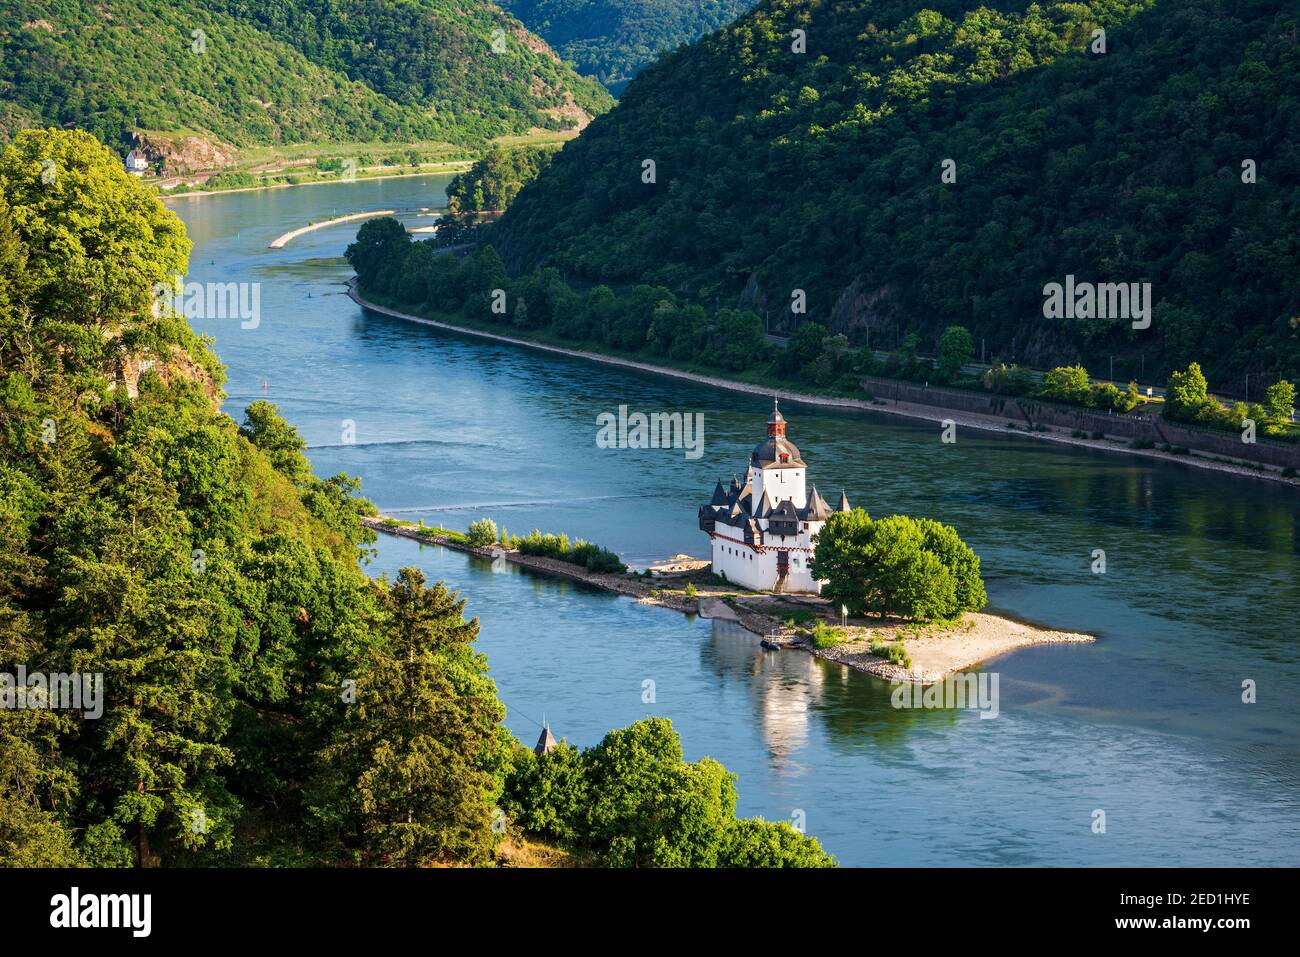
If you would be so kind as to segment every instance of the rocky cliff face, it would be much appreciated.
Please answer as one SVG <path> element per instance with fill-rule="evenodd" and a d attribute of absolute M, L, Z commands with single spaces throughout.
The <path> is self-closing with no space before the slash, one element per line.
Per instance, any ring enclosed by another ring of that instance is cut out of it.
<path fill-rule="evenodd" d="M 151 159 L 163 159 L 165 172 L 169 175 L 182 175 L 229 166 L 237 159 L 238 151 L 233 147 L 210 138 L 194 135 L 169 135 L 137 132 L 134 137 L 134 145 L 145 152 Z"/>
<path fill-rule="evenodd" d="M 215 412 L 219 410 L 224 397 L 223 391 L 208 369 L 180 346 L 172 346 L 169 354 L 166 358 L 147 352 L 124 354 L 118 359 L 110 373 L 110 380 L 115 388 L 124 389 L 128 397 L 133 399 L 138 397 L 140 377 L 151 370 L 167 384 L 183 379 L 198 383 Z"/>

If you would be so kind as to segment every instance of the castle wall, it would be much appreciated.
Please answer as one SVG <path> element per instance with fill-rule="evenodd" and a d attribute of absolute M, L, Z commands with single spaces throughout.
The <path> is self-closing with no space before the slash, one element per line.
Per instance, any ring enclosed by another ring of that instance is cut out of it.
<path fill-rule="evenodd" d="M 784 591 L 816 594 L 820 593 L 820 583 L 813 579 L 808 569 L 811 554 L 807 551 L 810 535 L 806 533 L 796 536 L 768 536 L 768 546 L 760 553 L 745 545 L 740 531 L 720 524 L 712 541 L 712 569 L 715 574 L 724 575 L 729 582 L 754 590 L 764 591 L 774 589 L 777 579 L 777 551 L 782 548 L 790 549 L 790 564 Z"/>

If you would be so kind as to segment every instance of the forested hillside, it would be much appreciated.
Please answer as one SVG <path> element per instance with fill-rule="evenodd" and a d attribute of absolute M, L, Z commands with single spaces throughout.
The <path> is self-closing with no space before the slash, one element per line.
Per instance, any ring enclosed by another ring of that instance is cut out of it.
<path fill-rule="evenodd" d="M 574 62 L 582 74 L 596 76 L 617 95 L 632 77 L 661 51 L 672 50 L 726 24 L 754 6 L 759 0 L 501 0 L 500 5 L 514 14 L 532 30 L 545 38 L 565 59 Z"/>
<path fill-rule="evenodd" d="M 592 79 L 576 75 L 540 40 L 487 0 L 257 0 L 105 0 L 95 5 L 63 0 L 16 0 L 0 13 L 0 137 L 24 126 L 76 125 L 117 146 L 133 130 L 195 133 L 235 147 L 297 142 L 437 139 L 461 143 L 534 128 L 557 129 L 581 125 L 611 102 L 606 92 Z"/>
<path fill-rule="evenodd" d="M 527 148 L 505 149 L 498 148 L 492 150 L 465 172 L 457 175 L 447 187 L 448 210 L 453 217 L 488 212 L 500 212 L 507 208 L 525 184 L 533 180 L 557 153 L 558 148 Z"/>
<path fill-rule="evenodd" d="M 572 284 L 655 285 L 708 307 L 752 307 L 775 332 L 813 318 L 856 343 L 894 349 L 913 331 L 928 351 L 948 324 L 964 324 L 991 355 L 1047 367 L 1081 359 L 1100 369 L 1115 354 L 1115 376 L 1155 379 L 1198 359 L 1213 381 L 1296 377 L 1300 361 L 1300 8 L 1278 0 L 1095 0 L 1085 3 L 864 0 L 767 0 L 752 15 L 643 71 L 614 110 L 563 151 L 517 199 L 490 237 L 513 276 L 552 265 Z M 1127 319 L 1046 319 L 1043 287 L 1069 275 L 1091 282 L 1151 283 L 1154 312 L 1150 329 L 1134 329 Z M 807 293 L 807 315 L 793 311 L 797 289 Z"/>
<path fill-rule="evenodd" d="M 0 866 L 368 865 L 489 864 L 505 842 L 536 836 L 596 864 L 781 866 L 831 864 L 816 842 L 782 823 L 735 819 L 735 778 L 715 761 L 686 762 L 670 722 L 656 718 L 613 733 L 586 753 L 563 747 L 539 758 L 512 738 L 464 599 L 408 567 L 391 582 L 362 573 L 375 537 L 358 520 L 373 511 L 354 478 L 314 476 L 300 435 L 264 400 L 248 405 L 241 425 L 220 412 L 224 368 L 163 295 L 186 269 L 191 246 L 179 218 L 88 133 L 27 130 L 0 154 Z"/>

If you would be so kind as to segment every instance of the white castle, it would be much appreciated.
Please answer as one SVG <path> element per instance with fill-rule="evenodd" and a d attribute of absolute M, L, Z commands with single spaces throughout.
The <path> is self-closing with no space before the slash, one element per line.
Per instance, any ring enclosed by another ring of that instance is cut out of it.
<path fill-rule="evenodd" d="M 718 481 L 711 502 L 699 510 L 699 525 L 712 539 L 712 571 L 732 583 L 754 590 L 818 594 L 822 583 L 813 578 L 809 569 L 815 547 L 813 540 L 833 511 L 813 486 L 811 496 L 806 493 L 806 466 L 797 447 L 786 438 L 786 421 L 775 404 L 767 426 L 767 438 L 753 449 L 743 484 L 734 476 L 728 490 Z M 839 510 L 846 512 L 851 508 L 842 490 Z"/>

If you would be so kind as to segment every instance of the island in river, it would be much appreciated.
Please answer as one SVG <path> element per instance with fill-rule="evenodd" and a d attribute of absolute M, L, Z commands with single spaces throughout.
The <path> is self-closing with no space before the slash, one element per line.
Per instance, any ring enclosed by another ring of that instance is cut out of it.
<path fill-rule="evenodd" d="M 458 537 L 386 516 L 362 519 L 373 530 L 473 554 L 485 559 L 509 562 L 535 573 L 568 579 L 602 590 L 631 597 L 640 603 L 675 609 L 690 614 L 735 621 L 762 638 L 766 647 L 801 650 L 883 679 L 926 684 L 941 682 L 946 676 L 1023 647 L 1046 644 L 1093 642 L 1096 636 L 1054 630 L 988 612 L 967 612 L 955 623 L 925 625 L 892 619 L 853 619 L 842 626 L 847 640 L 826 648 L 813 643 L 810 627 L 816 620 L 839 625 L 835 609 L 826 599 L 811 595 L 745 591 L 716 578 L 705 561 L 680 555 L 640 572 L 597 573 L 572 563 L 519 552 L 501 545 L 472 547 Z M 884 641 L 885 647 L 904 642 L 910 662 L 904 665 L 872 653 L 872 644 Z"/>

